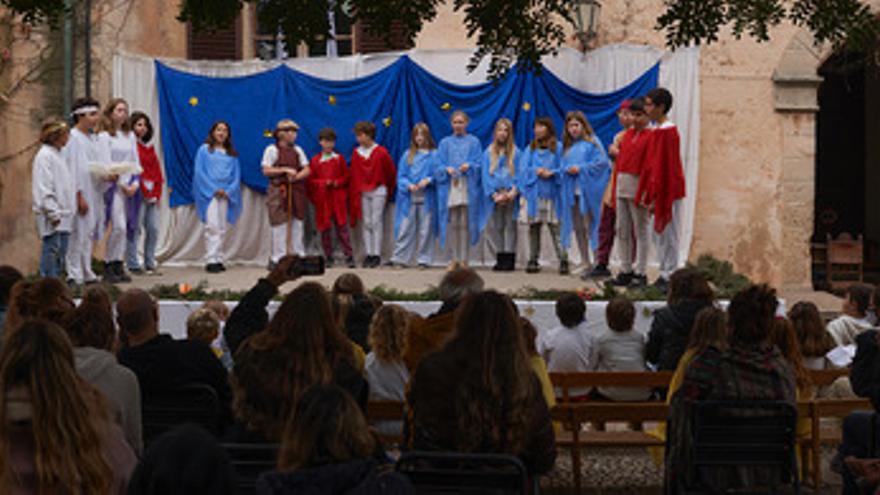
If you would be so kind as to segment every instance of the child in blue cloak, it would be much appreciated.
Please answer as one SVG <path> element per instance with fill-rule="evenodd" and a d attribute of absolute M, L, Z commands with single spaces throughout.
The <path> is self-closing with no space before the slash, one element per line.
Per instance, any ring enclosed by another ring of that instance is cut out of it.
<path fill-rule="evenodd" d="M 561 198 L 563 203 L 563 215 L 569 215 L 569 220 L 563 223 L 568 228 L 561 233 L 564 245 L 568 245 L 572 229 L 577 240 L 582 262 L 584 264 L 583 279 L 589 278 L 592 264 L 591 246 L 595 249 L 598 245 L 598 231 L 603 193 L 609 180 L 611 171 L 608 158 L 600 141 L 583 113 L 579 111 L 570 111 L 566 116 L 563 137 Z"/>
<path fill-rule="evenodd" d="M 479 238 L 479 205 L 480 201 L 479 172 L 479 164 L 482 154 L 482 146 L 478 138 L 467 133 L 468 117 L 462 110 L 456 110 L 451 117 L 453 134 L 441 139 L 438 150 L 438 162 L 434 177 L 437 190 L 437 217 L 440 245 L 445 247 L 447 236 L 447 223 L 451 228 L 455 237 L 451 255 L 451 266 L 466 265 L 468 260 L 468 243 L 475 245 Z"/>
<path fill-rule="evenodd" d="M 492 225 L 487 234 L 496 252 L 496 263 L 492 270 L 499 271 L 513 271 L 515 267 L 517 232 L 516 222 L 519 209 L 519 192 L 516 185 L 517 172 L 522 152 L 515 146 L 512 121 L 502 117 L 495 124 L 492 142 L 483 153 L 481 164 L 482 199 L 480 213 L 480 231 L 483 231 L 491 218 Z"/>
<path fill-rule="evenodd" d="M 240 166 L 237 153 L 233 145 L 230 125 L 223 121 L 217 121 L 211 128 L 205 143 L 200 146 L 195 157 L 192 191 L 196 206 L 198 216 L 205 225 L 204 232 L 206 255 L 206 272 L 215 273 L 224 271 L 222 245 L 228 224 L 234 224 L 240 215 L 242 206 L 240 182 Z"/>
<path fill-rule="evenodd" d="M 560 230 L 565 231 L 570 228 L 567 224 L 571 216 L 565 214 L 560 192 L 562 181 L 561 155 L 562 145 L 557 140 L 553 122 L 548 116 L 535 119 L 533 141 L 523 152 L 518 175 L 519 187 L 526 203 L 526 208 L 522 215 L 529 226 L 529 257 L 526 273 L 536 273 L 541 270 L 539 266 L 541 226 L 546 223 L 559 261 L 559 273 L 565 275 L 569 273 L 569 265 L 567 253 L 567 239 L 560 236 Z"/>
<path fill-rule="evenodd" d="M 432 260 L 434 240 L 432 234 L 435 226 L 433 222 L 436 214 L 436 195 L 433 176 L 435 170 L 437 157 L 436 146 L 427 123 L 416 123 L 411 132 L 410 146 L 398 162 L 397 177 L 396 208 L 394 224 L 395 246 L 391 262 L 395 265 L 408 266 L 414 254 L 417 256 L 417 262 L 420 268 L 427 268 Z"/>

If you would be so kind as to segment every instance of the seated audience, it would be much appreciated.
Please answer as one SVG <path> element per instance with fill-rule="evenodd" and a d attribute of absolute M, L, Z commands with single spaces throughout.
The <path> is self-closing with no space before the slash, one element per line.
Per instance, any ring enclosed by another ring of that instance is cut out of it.
<path fill-rule="evenodd" d="M 361 410 L 346 391 L 332 384 L 313 385 L 300 398 L 285 424 L 278 461 L 278 470 L 261 475 L 257 482 L 257 493 L 263 495 L 312 494 L 343 494 L 360 495 L 383 494 L 414 494 L 415 490 L 407 478 L 397 472 L 369 428 Z"/>
<path fill-rule="evenodd" d="M 548 331 L 539 338 L 537 344 L 538 353 L 543 357 L 550 372 L 586 372 L 595 370 L 597 363 L 597 349 L 595 337 L 588 327 L 585 316 L 586 312 L 585 302 L 575 293 L 569 293 L 562 296 L 556 301 L 555 310 L 561 326 Z M 572 400 L 586 400 L 591 392 L 590 388 L 571 388 L 570 392 Z"/>
<path fill-rule="evenodd" d="M 21 280 L 13 286 L 10 294 L 9 307 L 6 317 L 6 328 L 12 329 L 16 328 L 27 319 L 44 319 L 63 327 L 67 318 L 75 306 L 68 287 L 61 281 L 55 278 L 43 278 L 31 281 Z M 3 337 L 7 337 L 5 331 Z"/>
<path fill-rule="evenodd" d="M 369 400 L 405 402 L 405 389 L 409 379 L 409 374 L 402 360 L 402 350 L 404 339 L 412 315 L 399 305 L 389 304 L 381 307 L 372 318 L 368 339 L 372 351 L 366 357 L 365 376 L 369 386 Z M 401 434 L 403 425 L 399 422 L 383 422 L 376 427 L 384 434 Z"/>
<path fill-rule="evenodd" d="M 67 337 L 59 326 L 45 320 L 26 320 L 15 331 L 7 333 L 0 357 L 0 438 L 4 453 L 0 457 L 0 492 L 10 495 L 40 493 L 124 494 L 128 481 L 137 461 L 136 457 L 119 428 L 108 415 L 105 399 L 101 393 L 77 376 L 74 366 L 73 350 Z"/>
<path fill-rule="evenodd" d="M 203 342 L 173 339 L 169 334 L 159 334 L 158 325 L 159 321 L 158 306 L 149 294 L 139 289 L 129 289 L 118 298 L 116 306 L 117 314 L 117 323 L 127 343 L 119 352 L 119 363 L 131 369 L 137 376 L 141 387 L 142 403 L 149 403 L 150 397 L 160 395 L 189 384 L 203 384 L 212 387 L 218 395 L 223 425 L 228 425 L 231 417 L 232 395 L 228 380 L 228 373 L 209 347 Z"/>
<path fill-rule="evenodd" d="M 211 347 L 218 356 L 227 370 L 231 370 L 233 364 L 232 355 L 224 339 L 222 330 L 223 326 L 230 315 L 229 307 L 222 301 L 218 300 L 208 300 L 203 303 L 201 309 L 207 309 L 213 311 L 218 317 L 220 324 L 220 329 L 218 337 L 211 343 Z"/>
<path fill-rule="evenodd" d="M 359 346 L 366 354 L 371 350 L 368 336 L 371 320 L 375 312 L 381 305 L 381 301 L 376 300 L 366 293 L 363 283 L 355 273 L 345 273 L 336 279 L 331 292 L 334 314 L 337 318 L 338 325 L 343 329 L 349 339 Z"/>
<path fill-rule="evenodd" d="M 691 429 L 693 406 L 698 402 L 711 400 L 784 401 L 796 407 L 796 378 L 791 366 L 779 350 L 770 340 L 777 303 L 775 291 L 764 285 L 754 285 L 733 296 L 729 308 L 729 346 L 724 352 L 711 346 L 694 356 L 687 369 L 680 388 L 676 391 L 671 400 L 665 476 L 667 493 L 680 493 L 698 477 L 703 482 L 705 489 L 715 491 L 737 488 L 752 488 L 768 482 L 779 474 L 765 467 L 713 468 L 697 474 L 690 472 L 692 434 Z"/>
<path fill-rule="evenodd" d="M 132 476 L 128 490 L 128 495 L 188 495 L 193 494 L 234 495 L 238 493 L 235 481 L 235 474 L 228 455 L 216 438 L 199 426 L 189 424 L 177 427 L 159 436 L 150 446 Z"/>
<path fill-rule="evenodd" d="M 446 272 L 439 286 L 439 294 L 442 304 L 438 311 L 421 320 L 414 321 L 407 333 L 403 353 L 404 361 L 410 373 L 414 373 L 422 359 L 430 353 L 440 350 L 452 337 L 455 329 L 454 312 L 463 299 L 470 295 L 482 292 L 484 285 L 484 280 L 473 270 L 466 267 L 459 267 Z"/>
<path fill-rule="evenodd" d="M 618 297 L 610 301 L 606 307 L 606 319 L 608 328 L 597 335 L 595 339 L 597 362 L 597 371 L 616 372 L 640 372 L 647 371 L 645 363 L 645 336 L 637 331 L 633 330 L 635 315 L 635 307 L 629 299 Z M 595 398 L 601 400 L 624 401 L 644 401 L 651 397 L 653 391 L 649 388 L 632 388 L 598 387 L 594 392 Z"/>
<path fill-rule="evenodd" d="M 2 265 L 0 268 L 0 338 L 4 328 L 4 323 L 9 303 L 11 289 L 18 281 L 23 279 L 23 275 L 14 267 L 7 265 Z"/>
<path fill-rule="evenodd" d="M 655 311 L 646 347 L 646 361 L 655 365 L 657 370 L 675 370 L 679 360 L 685 351 L 696 316 L 701 310 L 712 305 L 714 298 L 714 294 L 705 276 L 696 268 L 685 268 L 675 271 L 670 278 L 666 306 Z"/>
<path fill-rule="evenodd" d="M 109 400 L 113 417 L 120 425 L 129 444 L 138 454 L 143 450 L 141 415 L 141 402 L 140 389 L 137 377 L 131 370 L 119 364 L 113 350 L 116 340 L 116 333 L 112 311 L 107 308 L 109 297 L 104 289 L 94 286 L 88 288 L 80 304 L 71 314 L 65 326 L 69 338 L 73 346 L 74 359 L 76 370 L 80 377 L 101 391 Z"/>
<path fill-rule="evenodd" d="M 550 379 L 546 364 L 544 360 L 537 351 L 536 343 L 538 336 L 537 331 L 531 321 L 524 317 L 519 317 L 519 321 L 523 331 L 525 338 L 526 351 L 533 369 L 541 384 L 543 394 L 548 407 L 551 408 L 556 405 L 556 396 L 554 388 Z"/>
<path fill-rule="evenodd" d="M 868 312 L 873 296 L 873 288 L 865 284 L 854 284 L 847 288 L 841 310 L 843 314 L 829 323 L 827 329 L 837 345 L 852 345 L 856 343 L 856 336 L 874 327 L 868 317 Z"/>
<path fill-rule="evenodd" d="M 216 340 L 219 335 L 220 327 L 220 320 L 217 314 L 212 310 L 205 308 L 201 308 L 188 315 L 186 323 L 187 339 L 193 341 L 199 341 L 204 343 L 209 346 L 217 358 L 220 359 L 222 351 L 217 348 L 212 347 L 212 343 Z"/>
<path fill-rule="evenodd" d="M 231 380 L 235 393 L 236 428 L 230 439 L 241 442 L 279 442 L 285 421 L 303 393 L 312 385 L 334 383 L 349 392 L 361 407 L 365 409 L 368 396 L 368 385 L 357 368 L 353 345 L 337 326 L 333 317 L 328 292 L 318 283 L 303 283 L 287 295 L 265 330 L 247 325 L 246 315 L 255 315 L 254 320 L 261 320 L 259 314 L 280 285 L 299 276 L 289 273 L 289 269 L 297 259 L 291 255 L 280 259 L 276 267 L 247 294 L 233 311 L 226 328 L 229 345 L 235 350 L 235 361 Z"/>
<path fill-rule="evenodd" d="M 513 303 L 509 298 L 494 291 L 489 291 L 467 297 L 456 311 L 455 334 L 444 348 L 423 358 L 411 382 L 408 397 L 411 419 L 408 431 L 410 447 L 416 450 L 480 453 L 507 453 L 519 457 L 532 474 L 545 473 L 553 467 L 556 455 L 554 432 L 539 380 L 532 369 L 526 350 L 524 334 L 520 328 Z"/>
<path fill-rule="evenodd" d="M 833 367 L 826 356 L 836 345 L 834 340 L 826 329 L 819 311 L 815 303 L 802 301 L 795 304 L 788 312 L 788 318 L 794 327 L 805 367 L 811 370 L 821 370 Z"/>

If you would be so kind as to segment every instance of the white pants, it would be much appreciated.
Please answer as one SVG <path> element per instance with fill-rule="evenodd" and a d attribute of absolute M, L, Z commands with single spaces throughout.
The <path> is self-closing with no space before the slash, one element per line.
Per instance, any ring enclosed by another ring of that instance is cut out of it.
<path fill-rule="evenodd" d="M 449 207 L 449 212 L 448 239 L 452 240 L 451 261 L 468 262 L 468 245 L 469 241 L 468 226 L 468 205 L 458 206 Z"/>
<path fill-rule="evenodd" d="M 589 213 L 586 216 L 581 213 L 576 196 L 574 205 L 572 208 L 572 218 L 574 235 L 577 241 L 578 246 L 581 258 L 581 263 L 588 268 L 592 266 L 590 246 L 590 237 L 591 227 L 594 221 Z"/>
<path fill-rule="evenodd" d="M 304 221 L 293 218 L 288 224 L 283 224 L 271 227 L 272 246 L 271 259 L 272 263 L 277 263 L 281 257 L 289 253 L 302 257 L 306 255 L 304 245 Z M 290 251 L 288 251 L 287 241 L 288 227 L 290 230 L 290 238 L 291 240 Z"/>
<path fill-rule="evenodd" d="M 382 241 L 384 230 L 383 220 L 387 194 L 387 190 L 385 186 L 380 186 L 372 191 L 362 193 L 361 199 L 362 213 L 364 248 L 367 256 L 381 256 Z"/>
<path fill-rule="evenodd" d="M 76 215 L 73 222 L 73 227 L 67 250 L 65 265 L 68 279 L 72 279 L 78 284 L 98 280 L 91 266 L 91 257 L 94 245 L 93 236 L 97 229 L 95 214 L 90 213 L 84 216 Z M 100 205 L 102 210 L 104 205 Z M 96 207 L 99 205 L 90 205 Z"/>
<path fill-rule="evenodd" d="M 431 217 L 427 210 L 427 206 L 423 203 L 411 204 L 409 214 L 402 219 L 399 229 L 391 262 L 408 265 L 415 253 L 417 257 L 417 263 L 421 265 L 430 265 L 432 258 L 434 241 L 431 235 Z"/>
<path fill-rule="evenodd" d="M 120 185 L 117 185 L 113 197 L 110 210 L 110 218 L 111 224 L 110 233 L 106 245 L 105 260 L 113 262 L 124 260 L 126 247 L 126 213 L 125 208 L 126 196 Z"/>
<path fill-rule="evenodd" d="M 660 270 L 660 276 L 668 281 L 672 273 L 678 269 L 679 261 L 679 216 L 677 213 L 678 202 L 673 204 L 673 213 L 670 222 L 660 234 L 654 233 L 654 238 Z"/>
<path fill-rule="evenodd" d="M 633 199 L 617 197 L 616 243 L 619 247 L 619 253 L 621 260 L 621 268 L 624 273 L 634 272 L 639 275 L 645 275 L 649 243 L 649 211 L 645 208 L 637 207 Z M 633 270 L 633 232 L 635 232 L 637 253 L 635 270 Z"/>
<path fill-rule="evenodd" d="M 516 220 L 513 214 L 513 208 L 518 205 L 518 201 L 505 204 L 495 204 L 492 219 L 491 239 L 497 253 L 514 253 L 516 249 L 517 229 Z"/>
<path fill-rule="evenodd" d="M 228 200 L 224 198 L 219 198 L 215 196 L 211 201 L 206 212 L 206 222 L 204 228 L 204 234 L 206 254 L 206 263 L 210 264 L 215 263 L 223 263 L 224 259 L 222 251 L 222 246 L 224 237 L 227 230 L 227 220 Z"/>

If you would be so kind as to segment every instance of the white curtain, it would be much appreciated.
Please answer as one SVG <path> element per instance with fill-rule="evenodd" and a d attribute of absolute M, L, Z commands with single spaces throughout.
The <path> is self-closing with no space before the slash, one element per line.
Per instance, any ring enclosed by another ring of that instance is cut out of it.
<path fill-rule="evenodd" d="M 590 92 L 610 92 L 634 80 L 659 61 L 660 65 L 659 82 L 676 97 L 669 117 L 679 126 L 688 196 L 677 207 L 681 216 L 680 259 L 688 258 L 691 243 L 698 176 L 700 108 L 699 49 L 691 48 L 670 52 L 650 47 L 620 44 L 606 46 L 585 54 L 572 49 L 563 49 L 556 57 L 545 59 L 545 65 L 556 75 L 573 87 Z M 284 62 L 289 67 L 320 78 L 340 80 L 366 76 L 387 67 L 404 54 L 436 76 L 456 84 L 477 84 L 486 81 L 486 64 L 481 64 L 472 74 L 465 71 L 472 50 L 450 50 L 417 50 L 345 57 L 293 58 Z M 155 59 L 126 53 L 116 53 L 113 64 L 113 94 L 129 101 L 131 109 L 143 111 L 152 117 L 155 129 L 155 146 L 162 161 L 159 106 L 155 76 Z M 270 236 L 263 196 L 243 186 L 243 214 L 237 225 L 227 234 L 223 249 L 232 263 L 264 264 L 268 261 Z M 158 258 L 165 264 L 201 264 L 204 254 L 202 226 L 192 207 L 167 208 L 167 187 L 162 207 Z M 248 75 L 276 67 L 281 62 L 253 60 L 228 62 L 161 59 L 162 63 L 179 70 L 205 76 L 228 77 Z M 471 255 L 474 264 L 494 264 L 494 250 L 482 239 Z M 527 254 L 526 228 L 520 227 L 518 256 L 521 263 Z M 391 231 L 392 211 L 386 214 L 386 240 L 383 251 L 388 255 L 392 246 Z M 548 242 L 543 242 L 542 259 L 553 263 L 555 257 Z M 571 251 L 572 262 L 578 263 L 580 258 L 574 245 Z M 443 263 L 447 256 L 436 249 L 438 263 Z M 354 231 L 355 246 L 359 246 L 360 234 Z M 309 249 L 318 250 L 317 243 L 313 242 Z"/>

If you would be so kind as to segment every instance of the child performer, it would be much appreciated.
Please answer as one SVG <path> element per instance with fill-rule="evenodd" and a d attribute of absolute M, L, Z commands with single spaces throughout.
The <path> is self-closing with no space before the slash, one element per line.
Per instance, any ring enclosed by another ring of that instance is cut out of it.
<path fill-rule="evenodd" d="M 38 231 L 42 241 L 39 272 L 40 276 L 57 278 L 61 276 L 69 238 L 76 210 L 76 192 L 72 174 L 61 153 L 69 138 L 69 129 L 66 123 L 59 119 L 49 119 L 42 126 L 40 138 L 42 144 L 33 161 L 32 184 L 33 211 L 36 215 Z"/>
<path fill-rule="evenodd" d="M 644 99 L 638 98 L 629 103 L 634 126 L 627 131 L 621 141 L 619 154 L 617 160 L 617 171 L 616 196 L 617 201 L 616 236 L 619 243 L 622 270 L 611 284 L 618 286 L 645 286 L 647 282 L 646 273 L 648 242 L 648 228 L 649 210 L 636 200 L 640 185 L 640 179 L 645 167 L 646 151 L 650 136 L 646 128 L 648 121 L 644 108 Z M 638 245 L 635 270 L 633 272 L 633 254 Z M 635 236 L 637 244 L 633 242 L 633 232 Z"/>
<path fill-rule="evenodd" d="M 157 274 L 156 248 L 158 240 L 159 213 L 158 206 L 161 197 L 164 180 L 159 160 L 154 148 L 150 143 L 154 132 L 152 124 L 148 116 L 141 112 L 133 112 L 131 119 L 131 127 L 138 139 L 138 154 L 143 171 L 141 175 L 141 192 L 143 200 L 138 221 L 135 225 L 134 238 L 132 243 L 134 247 L 133 252 L 129 250 L 129 270 L 136 273 L 141 268 L 137 261 L 137 254 L 136 249 L 141 225 L 145 230 L 144 251 L 144 268 L 147 274 Z"/>
<path fill-rule="evenodd" d="M 480 167 L 482 178 L 481 182 L 483 195 L 482 205 L 480 211 L 480 231 L 484 230 L 491 217 L 492 227 L 489 234 L 496 251 L 496 263 L 492 270 L 499 271 L 513 271 L 515 267 L 517 232 L 516 218 L 519 210 L 518 191 L 516 185 L 517 172 L 520 166 L 521 153 L 514 143 L 513 126 L 509 119 L 501 118 L 495 124 L 492 143 L 484 151 Z"/>
<path fill-rule="evenodd" d="M 358 146 L 352 154 L 351 165 L 351 180 L 349 188 L 350 221 L 353 226 L 362 219 L 364 244 L 366 255 L 362 267 L 369 268 L 378 267 L 381 263 L 381 252 L 384 227 L 384 212 L 388 194 L 395 192 L 396 172 L 394 163 L 386 149 L 375 142 L 376 127 L 372 122 L 362 121 L 355 124 L 354 131 Z"/>
<path fill-rule="evenodd" d="M 285 254 L 292 254 L 305 257 L 303 221 L 306 215 L 307 201 L 306 179 L 310 174 L 309 163 L 301 147 L 295 144 L 299 128 L 298 124 L 288 118 L 278 122 L 273 133 L 276 142 L 265 148 L 262 160 L 262 173 L 270 179 L 267 191 L 267 207 L 271 229 L 272 244 L 270 259 L 270 267 L 274 267 Z"/>
<path fill-rule="evenodd" d="M 435 175 L 437 187 L 437 209 L 440 245 L 445 247 L 447 236 L 447 224 L 450 224 L 456 239 L 452 247 L 450 268 L 460 264 L 466 265 L 468 260 L 468 243 L 475 244 L 479 238 L 479 172 L 478 167 L 482 154 L 482 146 L 478 138 L 467 133 L 468 117 L 465 112 L 458 110 L 451 115 L 453 134 L 442 139 L 439 144 L 438 153 L 438 165 Z"/>
<path fill-rule="evenodd" d="M 602 201 L 602 211 L 598 234 L 599 242 L 596 254 L 596 264 L 588 276 L 595 277 L 609 277 L 611 274 L 608 268 L 610 257 L 614 242 L 616 217 L 616 206 L 617 158 L 619 154 L 620 144 L 626 131 L 632 126 L 632 118 L 629 108 L 630 100 L 625 100 L 621 105 L 617 113 L 619 122 L 623 129 L 616 134 L 612 143 L 609 147 L 608 153 L 613 162 L 611 178 L 606 187 Z"/>
<path fill-rule="evenodd" d="M 539 266 L 541 226 L 546 224 L 550 233 L 559 262 L 559 273 L 564 275 L 569 273 L 569 261 L 560 236 L 560 221 L 566 222 L 568 215 L 564 215 L 560 192 L 561 156 L 562 144 L 557 142 L 553 121 L 548 117 L 541 117 L 536 119 L 534 126 L 534 139 L 528 148 L 524 151 L 519 172 L 519 187 L 526 200 L 525 219 L 529 225 L 529 240 L 530 248 L 529 259 L 526 270 L 528 274 L 540 272 Z"/>
<path fill-rule="evenodd" d="M 193 192 L 198 216 L 205 225 L 206 271 L 210 273 L 218 273 L 224 271 L 222 245 L 228 224 L 234 224 L 240 215 L 242 206 L 240 179 L 240 167 L 237 150 L 233 147 L 231 129 L 225 121 L 217 121 L 212 126 L 204 144 L 199 147 L 195 159 L 193 182 Z"/>
<path fill-rule="evenodd" d="M 115 182 L 118 176 L 98 177 L 92 172 L 92 166 L 102 162 L 102 155 L 97 136 L 94 132 L 100 118 L 98 101 L 90 98 L 81 98 L 74 103 L 72 113 L 74 125 L 69 140 L 62 153 L 75 180 L 77 212 L 74 222 L 66 259 L 66 265 L 68 284 L 75 285 L 94 283 L 98 280 L 91 267 L 91 258 L 94 246 L 104 215 L 104 205 L 103 194 L 111 182 Z"/>
<path fill-rule="evenodd" d="M 668 113 L 672 106 L 673 98 L 670 92 L 664 88 L 655 88 L 645 96 L 645 110 L 651 122 L 651 137 L 647 155 L 648 165 L 646 175 L 640 183 L 637 200 L 649 207 L 654 212 L 654 229 L 656 237 L 656 248 L 660 266 L 660 275 L 654 285 L 665 291 L 668 287 L 670 275 L 678 268 L 679 258 L 679 219 L 676 211 L 678 202 L 686 196 L 685 182 L 680 149 L 680 137 L 676 125 L 668 120 Z"/>
<path fill-rule="evenodd" d="M 436 206 L 436 201 L 433 176 L 437 157 L 436 146 L 427 123 L 417 123 L 412 130 L 409 150 L 402 156 L 398 164 L 395 220 L 394 222 L 395 244 L 394 253 L 391 259 L 392 263 L 407 266 L 415 253 L 417 257 L 417 263 L 422 268 L 427 268 L 432 261 L 433 239 L 431 235 Z"/>
<path fill-rule="evenodd" d="M 355 266 L 347 221 L 347 193 L 349 181 L 349 171 L 344 157 L 335 151 L 336 133 L 332 128 L 324 128 L 319 133 L 318 139 L 322 151 L 312 157 L 309 165 L 310 173 L 308 181 L 310 197 L 314 205 L 316 227 L 320 233 L 322 246 L 328 267 L 333 265 L 333 242 L 330 231 L 335 228 L 337 240 L 342 249 L 348 268 Z"/>
<path fill-rule="evenodd" d="M 563 134 L 562 177 L 561 191 L 564 214 L 571 215 L 571 222 L 578 244 L 582 261 L 586 265 L 581 278 L 589 278 L 591 263 L 590 247 L 596 247 L 598 243 L 598 230 L 602 197 L 610 176 L 610 168 L 604 148 L 583 113 L 579 111 L 573 111 L 566 114 L 565 127 Z M 563 238 L 569 236 L 571 232 L 562 232 Z"/>
<path fill-rule="evenodd" d="M 120 174 L 118 180 L 104 195 L 106 205 L 106 216 L 111 225 L 110 233 L 106 246 L 103 280 L 109 283 L 128 282 L 132 280 L 124 270 L 123 263 L 126 253 L 129 221 L 136 222 L 139 206 L 140 172 Z M 128 104 L 124 99 L 115 98 L 110 100 L 104 109 L 100 125 L 99 142 L 109 156 L 110 164 L 129 165 L 141 170 L 137 148 L 137 139 L 130 128 Z"/>

